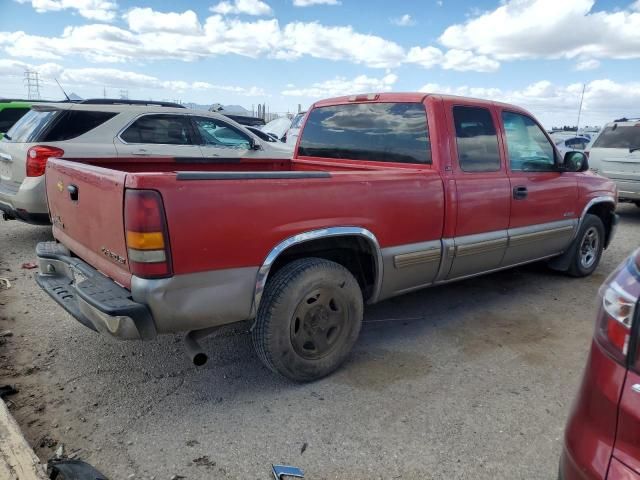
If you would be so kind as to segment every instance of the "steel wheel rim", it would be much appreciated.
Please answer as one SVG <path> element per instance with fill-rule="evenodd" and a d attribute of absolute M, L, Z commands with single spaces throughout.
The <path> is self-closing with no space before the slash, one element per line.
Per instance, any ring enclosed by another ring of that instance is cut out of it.
<path fill-rule="evenodd" d="M 290 329 L 291 344 L 298 355 L 307 360 L 317 360 L 328 355 L 336 349 L 344 340 L 347 322 L 345 321 L 348 314 L 348 305 L 346 300 L 339 290 L 329 287 L 318 287 L 306 294 L 298 305 L 292 318 Z"/>
<path fill-rule="evenodd" d="M 583 268 L 589 268 L 593 266 L 597 258 L 600 242 L 598 230 L 594 227 L 588 228 L 583 237 L 580 247 L 580 263 Z"/>

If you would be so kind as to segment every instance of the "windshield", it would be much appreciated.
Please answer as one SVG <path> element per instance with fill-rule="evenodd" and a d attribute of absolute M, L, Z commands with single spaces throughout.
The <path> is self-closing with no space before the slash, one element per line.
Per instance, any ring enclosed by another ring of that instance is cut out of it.
<path fill-rule="evenodd" d="M 49 121 L 57 116 L 61 112 L 57 110 L 51 111 L 41 111 L 31 110 L 15 123 L 11 129 L 7 132 L 6 139 L 12 142 L 19 143 L 28 143 L 36 140 L 40 134 L 47 126 Z"/>
<path fill-rule="evenodd" d="M 593 144 L 593 148 L 623 148 L 628 149 L 640 147 L 640 124 L 626 126 L 626 125 L 613 124 L 615 125 L 606 127 Z"/>

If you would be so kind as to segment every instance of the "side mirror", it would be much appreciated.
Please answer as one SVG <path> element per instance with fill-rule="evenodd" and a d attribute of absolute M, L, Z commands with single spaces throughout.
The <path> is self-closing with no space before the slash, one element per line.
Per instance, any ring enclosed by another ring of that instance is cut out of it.
<path fill-rule="evenodd" d="M 585 153 L 580 151 L 570 151 L 565 154 L 562 165 L 562 170 L 569 172 L 583 172 L 589 170 L 588 159 Z"/>
<path fill-rule="evenodd" d="M 249 149 L 252 150 L 259 150 L 261 149 L 261 145 L 253 138 L 250 138 L 249 141 Z"/>

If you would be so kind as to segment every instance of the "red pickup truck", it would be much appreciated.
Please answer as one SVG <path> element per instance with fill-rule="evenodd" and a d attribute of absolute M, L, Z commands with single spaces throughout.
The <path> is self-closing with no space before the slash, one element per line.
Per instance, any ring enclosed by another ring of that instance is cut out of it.
<path fill-rule="evenodd" d="M 612 181 L 589 172 L 585 155 L 574 151 L 561 158 L 545 131 L 528 112 L 512 105 L 466 98 L 416 93 L 347 96 L 318 102 L 309 111 L 292 160 L 221 159 L 189 163 L 179 158 L 139 159 L 76 163 L 54 158 L 47 164 L 46 185 L 55 241 L 37 245 L 40 269 L 37 279 L 42 288 L 82 323 L 97 331 L 125 339 L 152 339 L 158 334 L 187 331 L 186 345 L 196 365 L 207 360 L 196 340 L 222 325 L 252 319 L 252 338 L 259 357 L 271 369 L 299 382 L 313 380 L 333 372 L 345 359 L 359 335 L 364 306 L 407 292 L 539 260 L 548 260 L 551 267 L 577 277 L 592 274 L 612 237 L 616 223 L 616 190 Z"/>

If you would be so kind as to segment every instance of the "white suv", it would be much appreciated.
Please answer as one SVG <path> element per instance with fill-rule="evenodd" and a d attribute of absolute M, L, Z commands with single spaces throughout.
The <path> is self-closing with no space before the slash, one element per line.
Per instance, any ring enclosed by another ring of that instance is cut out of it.
<path fill-rule="evenodd" d="M 242 159 L 291 159 L 292 149 L 262 140 L 239 124 L 218 113 L 186 109 L 168 104 L 121 103 L 97 100 L 80 103 L 55 103 L 36 105 L 9 130 L 0 142 L 0 207 L 5 219 L 13 218 L 36 224 L 48 224 L 49 220 L 44 184 L 44 176 L 47 159 L 61 156 L 67 159 L 106 159 L 103 161 L 144 161 L 145 157 L 171 157 L 177 162 L 186 161 L 207 162 L 238 161 Z"/>
<path fill-rule="evenodd" d="M 623 118 L 618 121 L 607 123 L 589 149 L 589 164 L 591 169 L 598 173 L 614 180 L 618 189 L 619 200 L 633 202 L 640 207 L 640 119 L 629 119 Z"/>

